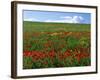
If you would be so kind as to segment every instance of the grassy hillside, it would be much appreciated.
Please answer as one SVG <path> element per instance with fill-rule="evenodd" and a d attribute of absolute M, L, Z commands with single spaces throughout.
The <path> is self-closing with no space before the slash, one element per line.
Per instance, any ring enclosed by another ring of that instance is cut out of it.
<path fill-rule="evenodd" d="M 60 32 L 62 31 L 67 32 L 71 32 L 69 31 L 73 32 L 78 31 L 80 32 L 81 31 L 85 31 L 90 32 L 90 24 L 78 24 L 64 23 L 51 23 L 37 22 L 32 22 L 25 21 L 23 22 L 24 28 L 22 29 L 26 32 L 32 32 L 30 31 L 35 32 L 57 32 L 55 31 Z"/>

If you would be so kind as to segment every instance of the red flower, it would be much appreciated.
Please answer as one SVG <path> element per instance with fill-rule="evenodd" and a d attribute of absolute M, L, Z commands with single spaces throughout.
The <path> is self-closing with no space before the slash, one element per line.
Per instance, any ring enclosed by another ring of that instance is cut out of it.
<path fill-rule="evenodd" d="M 45 58 L 46 55 L 44 55 L 46 54 L 38 51 L 32 51 L 32 55 L 33 61 L 39 60 Z"/>
<path fill-rule="evenodd" d="M 68 49 L 64 54 L 65 57 L 72 56 L 71 53 L 70 49 L 69 51 Z"/>
<path fill-rule="evenodd" d="M 55 51 L 53 50 L 49 52 L 48 55 L 48 56 L 52 58 L 55 57 Z"/>
<path fill-rule="evenodd" d="M 24 51 L 24 54 L 22 55 L 29 57 L 33 56 L 32 55 L 31 51 Z"/>
<path fill-rule="evenodd" d="M 80 54 L 76 54 L 75 56 L 78 61 L 80 61 L 80 59 L 88 57 L 89 57 L 91 56 L 87 53 L 78 53 Z"/>

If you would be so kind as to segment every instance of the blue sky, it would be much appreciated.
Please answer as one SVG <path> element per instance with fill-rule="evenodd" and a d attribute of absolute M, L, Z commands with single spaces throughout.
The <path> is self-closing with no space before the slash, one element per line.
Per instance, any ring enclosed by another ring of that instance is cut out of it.
<path fill-rule="evenodd" d="M 24 10 L 23 13 L 23 20 L 26 21 L 31 21 L 35 22 L 33 21 L 42 22 L 54 22 L 69 23 L 78 23 L 87 24 L 91 24 L 91 14 L 89 13 L 84 13 L 70 12 L 59 12 L 45 11 L 34 11 Z"/>

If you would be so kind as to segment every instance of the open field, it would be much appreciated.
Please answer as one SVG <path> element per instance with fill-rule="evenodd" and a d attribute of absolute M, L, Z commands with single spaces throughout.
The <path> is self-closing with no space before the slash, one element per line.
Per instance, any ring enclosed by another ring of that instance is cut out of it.
<path fill-rule="evenodd" d="M 36 22 L 30 22 L 26 21 L 23 23 L 24 27 L 24 32 L 62 32 L 60 31 L 71 32 L 69 31 L 74 32 L 80 31 L 78 32 L 83 31 L 89 32 L 90 30 L 90 24 L 76 24 L 62 23 L 50 23 Z"/>
<path fill-rule="evenodd" d="M 90 30 L 90 25 L 88 24 L 77 24 L 59 23 L 52 23 L 34 22 L 25 22 L 27 21 L 23 22 L 23 37 L 24 41 L 23 42 L 23 57 L 24 55 L 23 62 L 23 68 L 26 69 L 43 68 L 48 68 L 55 67 L 53 68 L 62 67 L 70 67 L 83 66 L 87 66 L 91 65 L 90 49 L 91 45 L 90 43 L 91 39 Z"/>

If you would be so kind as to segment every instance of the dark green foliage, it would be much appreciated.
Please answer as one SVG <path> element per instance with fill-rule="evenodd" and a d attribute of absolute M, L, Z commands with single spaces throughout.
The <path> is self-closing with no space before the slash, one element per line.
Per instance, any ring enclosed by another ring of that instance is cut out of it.
<path fill-rule="evenodd" d="M 33 61 L 32 63 L 32 58 L 30 57 L 26 57 L 26 55 L 23 59 L 23 64 L 24 62 L 23 68 L 26 69 L 31 69 L 33 65 L 32 66 Z"/>
<path fill-rule="evenodd" d="M 89 57 L 85 57 L 87 58 L 82 58 L 79 63 L 81 67 L 82 66 L 86 66 L 91 65 L 91 61 Z"/>

